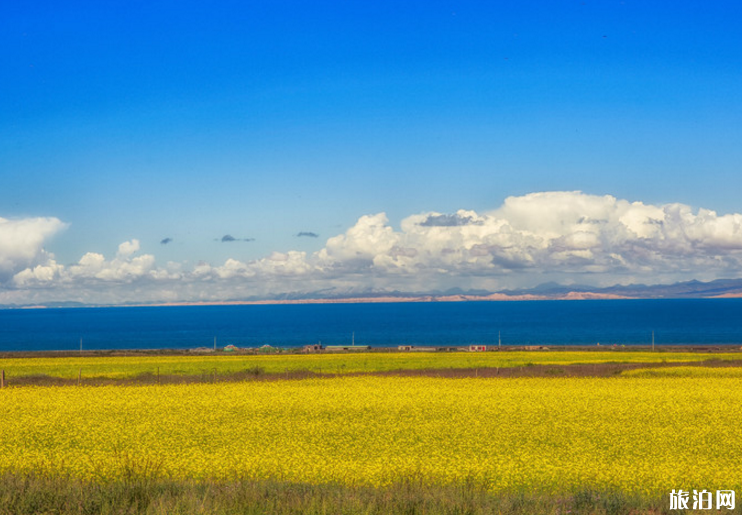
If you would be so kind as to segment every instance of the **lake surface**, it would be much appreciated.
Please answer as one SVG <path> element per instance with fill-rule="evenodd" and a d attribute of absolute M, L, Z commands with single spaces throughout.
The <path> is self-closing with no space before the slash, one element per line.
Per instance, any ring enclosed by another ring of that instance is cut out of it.
<path fill-rule="evenodd" d="M 402 344 L 433 345 L 497 344 L 499 330 L 503 345 L 606 345 L 610 344 L 649 345 L 654 331 L 657 344 L 742 344 L 742 299 L 693 299 L 689 300 L 631 300 L 403 303 L 150 307 L 78 308 L 23 310 L 0 310 L 0 351 L 43 350 L 78 350 L 82 337 L 84 349 L 127 349 L 189 348 L 213 345 L 215 336 L 219 346 L 257 347 L 266 344 L 283 347 L 300 346 L 320 341 L 324 344 L 349 344 L 354 332 L 356 344 L 385 347 Z"/>

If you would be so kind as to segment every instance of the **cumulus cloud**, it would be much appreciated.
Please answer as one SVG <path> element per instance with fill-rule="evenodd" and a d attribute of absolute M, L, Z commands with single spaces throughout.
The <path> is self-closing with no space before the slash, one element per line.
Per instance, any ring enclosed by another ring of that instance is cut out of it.
<path fill-rule="evenodd" d="M 6 280 L 14 274 L 28 267 L 47 260 L 51 257 L 44 249 L 44 245 L 47 240 L 68 226 L 57 218 L 30 218 L 11 220 L 0 217 L 0 282 Z"/>
<path fill-rule="evenodd" d="M 120 244 L 115 258 L 108 260 L 102 254 L 89 252 L 82 256 L 77 263 L 66 267 L 59 264 L 53 259 L 48 259 L 45 263 L 30 267 L 16 274 L 13 278 L 13 283 L 18 287 L 39 287 L 54 283 L 65 286 L 88 285 L 106 283 L 129 283 L 143 279 L 177 279 L 177 275 L 169 274 L 167 270 L 156 268 L 154 256 L 147 254 L 135 256 L 140 248 L 139 240 L 134 239 Z"/>
<path fill-rule="evenodd" d="M 133 240 L 124 242 L 120 244 L 118 248 L 117 257 L 122 258 L 127 258 L 135 253 L 140 250 L 140 244 L 138 240 L 134 239 Z"/>
<path fill-rule="evenodd" d="M 411 216 L 401 221 L 401 230 L 394 231 L 384 214 L 365 216 L 343 235 L 331 238 L 316 257 L 323 267 L 364 269 L 387 274 L 437 272 L 463 277 L 476 276 L 490 278 L 529 274 L 542 276 L 575 274 L 601 276 L 608 281 L 618 281 L 627 276 L 649 279 L 665 276 L 681 279 L 683 275 L 735 274 L 742 271 L 742 214 L 721 215 L 706 209 L 695 211 L 689 206 L 677 204 L 659 206 L 578 192 L 546 192 L 507 198 L 500 208 L 484 213 L 462 210 L 454 214 L 428 213 Z"/>
<path fill-rule="evenodd" d="M 213 300 L 273 295 L 289 292 L 380 290 L 425 291 L 455 287 L 497 290 L 505 288 L 532 286 L 551 279 L 599 285 L 634 282 L 659 283 L 696 278 L 703 280 L 742 275 L 742 214 L 722 214 L 681 204 L 656 205 L 576 192 L 545 192 L 507 198 L 499 208 L 483 213 L 463 209 L 453 213 L 430 212 L 411 215 L 401 221 L 398 228 L 393 227 L 384 213 L 364 215 L 344 233 L 329 238 L 322 249 L 311 254 L 297 251 L 274 252 L 261 259 L 246 261 L 229 259 L 219 266 L 203 262 L 191 268 L 171 263 L 158 267 L 153 256 L 141 254 L 138 240 L 123 242 L 112 260 L 96 253 L 85 254 L 76 264 L 63 266 L 41 252 L 41 243 L 14 246 L 30 249 L 27 257 L 14 259 L 6 269 L 13 273 L 14 295 L 76 295 L 114 295 L 116 291 L 126 292 L 127 300 Z"/>

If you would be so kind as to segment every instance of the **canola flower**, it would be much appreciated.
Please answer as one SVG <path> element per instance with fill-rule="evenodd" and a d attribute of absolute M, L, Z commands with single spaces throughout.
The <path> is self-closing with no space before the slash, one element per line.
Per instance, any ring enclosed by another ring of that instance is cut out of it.
<path fill-rule="evenodd" d="M 217 373 L 230 373 L 259 368 L 269 373 L 302 370 L 334 374 L 365 372 L 438 368 L 514 367 L 531 364 L 564 365 L 580 363 L 595 364 L 611 362 L 618 363 L 646 363 L 702 361 L 710 359 L 729 360 L 742 358 L 741 353 L 721 353 L 712 355 L 686 352 L 620 351 L 560 351 L 538 352 L 519 351 L 472 353 L 468 352 L 444 353 L 429 352 L 423 353 L 375 353 L 331 354 L 235 355 L 115 356 L 32 358 L 10 358 L 0 359 L 0 366 L 10 378 L 40 374 L 54 377 L 75 378 L 81 373 L 85 378 L 94 377 L 124 378 L 149 373 L 184 375 L 211 374 L 215 369 Z"/>
<path fill-rule="evenodd" d="M 474 379 L 363 376 L 289 381 L 153 386 L 57 387 L 25 387 L 0 390 L 4 423 L 0 425 L 0 471 L 41 471 L 53 474 L 67 474 L 102 481 L 131 474 L 187 478 L 274 478 L 301 482 L 382 485 L 411 479 L 437 483 L 475 482 L 495 491 L 510 489 L 560 491 L 589 486 L 666 494 L 671 488 L 737 488 L 742 477 L 742 429 L 738 422 L 738 408 L 742 402 L 742 377 L 661 377 Z"/>

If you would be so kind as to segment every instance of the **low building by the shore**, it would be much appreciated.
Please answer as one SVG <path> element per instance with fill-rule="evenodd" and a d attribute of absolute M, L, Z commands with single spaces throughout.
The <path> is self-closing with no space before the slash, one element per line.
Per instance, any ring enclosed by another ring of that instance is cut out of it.
<path fill-rule="evenodd" d="M 435 352 L 440 349 L 437 347 L 422 347 L 411 345 L 402 345 L 398 346 L 398 351 L 409 352 Z"/>
<path fill-rule="evenodd" d="M 367 345 L 350 345 L 352 346 L 344 345 L 329 345 L 325 347 L 325 351 L 355 351 L 359 352 L 363 351 L 367 351 L 371 349 L 371 347 Z"/>

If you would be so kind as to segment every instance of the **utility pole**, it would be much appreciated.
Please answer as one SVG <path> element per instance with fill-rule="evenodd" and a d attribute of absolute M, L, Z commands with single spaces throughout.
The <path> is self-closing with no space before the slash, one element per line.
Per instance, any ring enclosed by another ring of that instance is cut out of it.
<path fill-rule="evenodd" d="M 354 346 L 354 331 L 352 334 L 352 346 Z"/>
<path fill-rule="evenodd" d="M 501 350 L 501 331 L 498 331 L 498 350 Z"/>
<path fill-rule="evenodd" d="M 83 341 L 82 336 L 80 339 L 80 355 L 82 355 Z"/>
<path fill-rule="evenodd" d="M 217 347 L 217 339 L 215 335 L 214 337 L 214 351 L 216 351 Z"/>
<path fill-rule="evenodd" d="M 655 340 L 654 331 L 652 331 L 652 351 L 655 351 Z"/>

